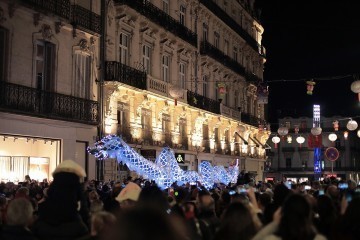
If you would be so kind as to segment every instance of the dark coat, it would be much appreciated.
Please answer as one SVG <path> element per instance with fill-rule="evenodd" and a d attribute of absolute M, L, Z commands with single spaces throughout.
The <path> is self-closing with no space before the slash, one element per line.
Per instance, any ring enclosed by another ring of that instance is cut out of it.
<path fill-rule="evenodd" d="M 37 240 L 37 239 L 31 231 L 22 226 L 4 226 L 2 232 L 2 234 L 0 238 L 2 240 Z"/>

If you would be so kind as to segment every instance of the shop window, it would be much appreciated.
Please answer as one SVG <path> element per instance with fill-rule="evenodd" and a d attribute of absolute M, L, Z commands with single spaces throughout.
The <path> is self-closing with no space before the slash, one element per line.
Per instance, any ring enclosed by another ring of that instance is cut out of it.
<path fill-rule="evenodd" d="M 120 135 L 128 141 L 132 140 L 131 139 L 130 126 L 130 120 L 129 105 L 124 103 L 119 102 L 118 104 L 117 117 L 117 124 L 118 122 L 117 130 L 117 134 Z"/>
<path fill-rule="evenodd" d="M 166 114 L 162 114 L 162 131 L 164 135 L 164 140 L 166 144 L 171 145 L 172 140 L 171 139 L 171 128 L 170 126 L 171 122 L 170 115 Z"/>
<path fill-rule="evenodd" d="M 143 133 L 143 139 L 147 141 L 151 140 L 152 139 L 151 122 L 151 111 L 147 109 L 143 108 L 142 111 L 141 118 L 141 122 Z"/>

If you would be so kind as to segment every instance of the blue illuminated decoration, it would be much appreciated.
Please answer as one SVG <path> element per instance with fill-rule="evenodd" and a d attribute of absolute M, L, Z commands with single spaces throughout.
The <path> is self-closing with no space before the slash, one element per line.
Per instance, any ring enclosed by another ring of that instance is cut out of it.
<path fill-rule="evenodd" d="M 100 160 L 103 160 L 109 158 L 116 158 L 119 163 L 126 164 L 131 171 L 133 171 L 147 179 L 154 180 L 158 186 L 164 189 L 170 187 L 175 181 L 179 185 L 194 182 L 199 182 L 208 189 L 212 188 L 215 183 L 222 183 L 227 184 L 230 182 L 235 183 L 238 175 L 238 161 L 235 166 L 230 166 L 227 172 L 223 166 L 217 166 L 213 167 L 209 162 L 203 161 L 199 166 L 199 172 L 193 171 L 185 171 L 181 169 L 175 156 L 173 150 L 167 147 L 163 148 L 155 162 L 155 163 L 146 159 L 125 143 L 120 136 L 113 135 L 109 135 L 94 144 L 94 148 L 88 147 L 88 152 Z"/>
<path fill-rule="evenodd" d="M 319 148 L 314 148 L 314 170 L 315 178 L 318 179 L 320 177 L 322 168 L 321 163 L 321 149 Z"/>

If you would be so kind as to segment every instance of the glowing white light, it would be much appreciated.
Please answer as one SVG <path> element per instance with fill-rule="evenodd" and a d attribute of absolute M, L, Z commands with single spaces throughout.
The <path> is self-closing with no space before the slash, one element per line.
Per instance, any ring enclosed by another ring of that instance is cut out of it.
<path fill-rule="evenodd" d="M 302 144 L 305 142 L 305 138 L 301 136 L 298 136 L 296 139 L 297 143 Z"/>
<path fill-rule="evenodd" d="M 337 139 L 337 135 L 335 133 L 331 133 L 330 135 L 329 133 L 328 139 L 332 142 L 336 141 Z"/>

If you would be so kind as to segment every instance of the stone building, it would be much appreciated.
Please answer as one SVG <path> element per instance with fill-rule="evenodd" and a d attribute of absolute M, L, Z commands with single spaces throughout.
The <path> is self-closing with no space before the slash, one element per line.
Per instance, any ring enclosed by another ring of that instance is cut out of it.
<path fill-rule="evenodd" d="M 286 126 L 289 130 L 289 134 L 284 137 L 277 146 L 277 149 L 271 140 L 275 133 L 269 138 L 268 142 L 272 147 L 272 151 L 268 155 L 267 166 L 265 176 L 268 178 L 273 178 L 280 179 L 284 176 L 300 182 L 314 179 L 314 149 L 308 139 L 312 136 L 311 129 L 313 126 L 313 119 L 304 117 L 296 118 L 287 117 L 279 119 L 279 126 Z M 337 116 L 331 117 L 321 117 L 321 123 L 322 133 L 318 138 L 320 144 L 321 154 L 321 178 L 328 176 L 334 176 L 345 179 L 353 179 L 359 181 L 360 163 L 360 139 L 357 135 L 357 131 L 349 131 L 346 127 L 349 118 Z M 333 147 L 338 150 L 339 156 L 337 160 L 333 162 L 328 159 L 325 153 L 329 147 Z M 299 136 L 303 136 L 306 141 L 301 145 L 295 140 Z M 334 134 L 337 136 L 335 141 L 329 141 L 329 134 Z M 336 132 L 333 125 L 334 121 L 338 121 L 339 127 Z M 299 134 L 295 133 L 295 128 L 299 128 Z"/>
<path fill-rule="evenodd" d="M 86 146 L 93 143 L 96 138 L 99 121 L 98 87 L 95 80 L 99 78 L 98 68 L 99 64 L 100 1 L 76 0 L 24 0 L 12 1 L 0 0 L 0 148 L 0 180 L 22 181 L 27 173 L 35 179 L 51 178 L 51 173 L 60 161 L 68 159 L 75 160 L 86 169 L 89 178 L 95 178 L 95 160 L 86 153 Z"/>
<path fill-rule="evenodd" d="M 209 161 L 214 165 L 223 165 L 227 167 L 238 159 L 241 169 L 257 174 L 257 180 L 262 179 L 265 159 L 265 146 L 269 133 L 266 129 L 264 110 L 264 100 L 258 97 L 261 88 L 265 58 L 265 49 L 261 44 L 262 28 L 253 5 L 253 1 L 227 0 L 222 1 L 196 0 L 113 0 L 106 3 L 106 38 L 104 92 L 104 115 L 103 128 L 106 134 L 119 134 L 145 158 L 155 159 L 163 146 L 171 146 L 177 154 L 181 154 L 185 160 L 181 165 L 184 169 L 195 170 L 201 161 Z M 105 178 L 109 178 L 105 170 Z"/>

